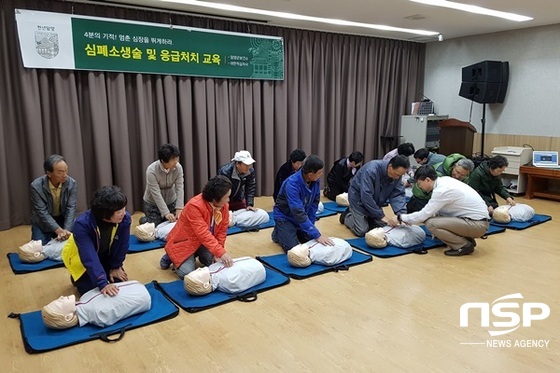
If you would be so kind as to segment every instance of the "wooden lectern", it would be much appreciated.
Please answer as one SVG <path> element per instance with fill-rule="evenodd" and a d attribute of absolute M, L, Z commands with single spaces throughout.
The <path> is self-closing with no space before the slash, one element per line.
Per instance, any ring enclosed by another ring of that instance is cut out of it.
<path fill-rule="evenodd" d="M 439 152 L 440 154 L 449 155 L 453 153 L 459 153 L 469 158 L 473 153 L 473 149 L 474 133 L 477 132 L 475 127 L 471 123 L 452 118 L 445 120 L 441 121 L 438 125 L 440 128 L 440 145 Z"/>

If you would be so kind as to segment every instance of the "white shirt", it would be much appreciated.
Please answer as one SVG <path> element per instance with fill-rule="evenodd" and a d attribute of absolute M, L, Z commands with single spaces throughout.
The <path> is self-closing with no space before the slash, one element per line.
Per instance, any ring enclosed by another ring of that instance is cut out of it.
<path fill-rule="evenodd" d="M 431 198 L 425 207 L 420 211 L 409 214 L 405 214 L 401 215 L 401 220 L 406 223 L 413 224 L 418 224 L 437 214 L 441 216 L 458 217 L 462 217 L 477 220 L 489 219 L 489 216 L 486 204 L 479 194 L 470 186 L 460 181 L 448 176 L 442 176 L 435 180 Z"/>

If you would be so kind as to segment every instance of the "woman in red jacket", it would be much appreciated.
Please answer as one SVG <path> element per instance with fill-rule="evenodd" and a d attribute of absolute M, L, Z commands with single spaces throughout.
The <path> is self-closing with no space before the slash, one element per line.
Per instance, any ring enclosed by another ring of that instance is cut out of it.
<path fill-rule="evenodd" d="M 162 269 L 168 269 L 172 263 L 176 269 L 176 273 L 181 279 L 195 269 L 195 260 L 197 256 L 204 266 L 210 265 L 215 257 L 222 261 L 229 268 L 233 263 L 231 256 L 224 249 L 229 220 L 229 197 L 231 193 L 231 182 L 227 177 L 219 175 L 211 178 L 204 187 L 202 193 L 191 198 L 186 205 L 178 221 L 167 237 L 167 242 L 165 248 L 166 254 L 161 258 L 160 265 Z"/>

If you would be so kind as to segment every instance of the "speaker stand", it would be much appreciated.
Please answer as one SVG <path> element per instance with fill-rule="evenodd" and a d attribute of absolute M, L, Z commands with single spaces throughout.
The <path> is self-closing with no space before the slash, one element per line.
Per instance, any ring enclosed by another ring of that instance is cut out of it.
<path fill-rule="evenodd" d="M 485 130 L 485 119 L 486 107 L 486 103 L 484 103 L 483 106 L 482 117 L 481 121 L 482 125 L 481 136 L 481 153 L 480 151 L 481 156 L 484 156 L 484 148 Z"/>

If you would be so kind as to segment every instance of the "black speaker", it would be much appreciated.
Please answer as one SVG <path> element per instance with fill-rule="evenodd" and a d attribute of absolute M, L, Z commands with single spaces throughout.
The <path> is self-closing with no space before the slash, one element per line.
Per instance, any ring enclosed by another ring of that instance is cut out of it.
<path fill-rule="evenodd" d="M 507 91 L 509 75 L 509 63 L 498 61 L 484 61 L 462 68 L 462 82 L 459 93 L 460 96 L 474 101 L 480 103 L 503 103 Z"/>
<path fill-rule="evenodd" d="M 477 82 L 462 82 L 460 89 L 459 96 L 466 98 L 479 103 L 503 103 L 507 89 L 507 83 L 499 83 Z"/>
<path fill-rule="evenodd" d="M 508 62 L 494 61 L 484 61 L 462 68 L 462 82 L 484 82 L 499 83 L 505 80 L 507 82 L 509 73 Z"/>

